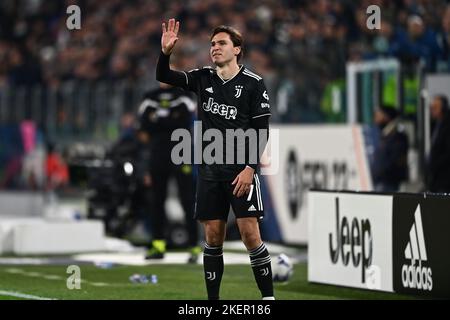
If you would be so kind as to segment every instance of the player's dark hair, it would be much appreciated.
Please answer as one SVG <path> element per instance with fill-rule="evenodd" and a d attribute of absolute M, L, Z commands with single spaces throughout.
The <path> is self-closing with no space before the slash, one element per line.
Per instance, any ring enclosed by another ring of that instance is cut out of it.
<path fill-rule="evenodd" d="M 241 33 L 236 29 L 232 27 L 223 25 L 220 25 L 214 29 L 210 38 L 210 41 L 217 34 L 223 32 L 228 34 L 229 35 L 234 47 L 239 47 L 241 48 L 240 52 L 237 56 L 237 61 L 238 61 L 242 58 L 243 54 L 243 38 Z"/>

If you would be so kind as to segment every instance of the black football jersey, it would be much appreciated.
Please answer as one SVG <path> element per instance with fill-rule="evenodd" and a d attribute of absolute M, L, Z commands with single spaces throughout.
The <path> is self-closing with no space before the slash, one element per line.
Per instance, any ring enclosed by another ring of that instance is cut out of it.
<path fill-rule="evenodd" d="M 222 79 L 212 67 L 205 67 L 201 69 L 197 69 L 184 73 L 186 80 L 185 88 L 197 94 L 198 100 L 198 119 L 202 121 L 202 131 L 204 132 L 209 129 L 219 129 L 223 134 L 224 150 L 227 150 L 226 144 L 227 142 L 225 133 L 227 129 L 240 129 L 247 130 L 250 126 L 251 120 L 260 117 L 270 116 L 270 111 L 269 98 L 266 87 L 262 78 L 258 75 L 241 65 L 238 73 L 233 77 L 227 80 Z M 237 175 L 241 171 L 245 168 L 245 163 L 226 164 L 226 155 L 224 154 L 222 163 L 208 164 L 202 163 L 199 167 L 199 173 L 202 178 L 208 180 L 233 180 Z M 245 148 L 248 155 L 248 140 L 246 140 L 245 146 L 233 145 L 235 149 L 234 155 L 238 154 L 236 148 Z M 203 148 L 211 142 L 203 142 Z"/>

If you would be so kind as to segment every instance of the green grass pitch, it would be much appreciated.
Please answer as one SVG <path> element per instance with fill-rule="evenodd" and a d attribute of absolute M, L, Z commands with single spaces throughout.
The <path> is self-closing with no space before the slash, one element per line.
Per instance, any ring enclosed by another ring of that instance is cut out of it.
<path fill-rule="evenodd" d="M 146 299 L 153 300 L 192 300 L 205 299 L 206 293 L 203 277 L 203 269 L 201 265 L 154 265 L 142 267 L 118 266 L 108 269 L 104 269 L 91 265 L 80 265 L 81 271 L 81 288 L 69 290 L 66 284 L 67 278 L 71 275 L 66 272 L 67 266 L 8 266 L 2 265 L 0 269 L 0 299 L 25 299 L 11 296 L 11 292 L 20 294 L 53 299 L 101 300 L 105 299 L 136 300 Z M 276 298 L 282 300 L 345 299 L 413 299 L 413 297 L 387 293 L 316 284 L 307 283 L 307 264 L 297 264 L 292 278 L 287 284 L 275 283 L 274 289 Z M 249 265 L 226 265 L 221 288 L 221 298 L 225 300 L 238 300 L 242 299 L 259 300 L 260 296 Z M 129 276 L 135 273 L 144 274 L 156 274 L 158 278 L 158 284 L 137 284 L 129 282 Z"/>

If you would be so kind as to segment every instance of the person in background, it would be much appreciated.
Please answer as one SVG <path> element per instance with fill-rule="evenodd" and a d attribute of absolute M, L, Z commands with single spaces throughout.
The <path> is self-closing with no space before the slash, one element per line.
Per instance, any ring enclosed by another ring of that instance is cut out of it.
<path fill-rule="evenodd" d="M 434 123 L 431 140 L 431 148 L 428 160 L 427 173 L 427 190 L 433 192 L 450 192 L 450 118 L 449 105 L 447 97 L 443 95 L 439 95 L 434 97 L 430 106 L 431 117 Z"/>
<path fill-rule="evenodd" d="M 190 130 L 195 105 L 191 97 L 181 89 L 160 82 L 160 87 L 146 93 L 139 109 L 140 125 L 141 129 L 147 133 L 150 141 L 149 146 L 151 155 L 149 180 L 153 191 L 153 199 L 151 211 L 151 219 L 153 242 L 146 255 L 146 259 L 163 259 L 166 251 L 167 213 L 165 209 L 165 205 L 168 195 L 168 187 L 170 178 L 174 178 L 176 182 L 180 201 L 185 217 L 185 222 L 189 238 L 190 256 L 187 263 L 196 263 L 201 252 L 199 244 L 198 224 L 194 217 L 194 182 L 192 165 L 186 164 L 176 165 L 171 160 L 172 148 L 178 143 L 171 140 L 172 132 L 179 128 Z"/>
<path fill-rule="evenodd" d="M 107 157 L 114 162 L 113 185 L 110 190 L 113 194 L 114 200 L 121 199 L 127 206 L 128 214 L 123 216 L 119 225 L 118 223 L 113 232 L 117 237 L 123 237 L 141 220 L 147 233 L 152 233 L 151 222 L 148 212 L 152 205 L 152 189 L 149 166 L 149 162 L 151 157 L 149 145 L 149 138 L 145 130 L 138 127 L 137 120 L 135 114 L 130 112 L 125 112 L 120 119 L 120 133 L 118 139 L 112 145 L 107 153 Z M 110 222 L 113 218 L 117 217 L 117 207 L 109 214 L 110 218 L 105 222 L 108 230 L 112 230 Z"/>
<path fill-rule="evenodd" d="M 408 172 L 407 157 L 409 145 L 407 136 L 403 130 L 403 128 L 398 122 L 398 111 L 393 107 L 384 105 L 376 110 L 374 120 L 380 131 L 380 138 L 374 154 L 374 162 L 372 170 L 372 174 L 375 190 L 379 192 L 395 192 L 399 190 L 400 184 L 408 179 Z"/>
<path fill-rule="evenodd" d="M 55 149 L 55 145 L 49 141 L 47 144 L 47 153 L 45 162 L 46 182 L 46 190 L 56 190 L 61 188 L 65 186 L 69 183 L 69 172 L 67 164 L 64 161 L 59 153 Z"/>

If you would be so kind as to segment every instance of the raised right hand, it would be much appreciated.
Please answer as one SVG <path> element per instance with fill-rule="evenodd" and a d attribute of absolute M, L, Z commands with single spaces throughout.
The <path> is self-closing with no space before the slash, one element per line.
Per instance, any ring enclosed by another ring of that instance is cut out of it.
<path fill-rule="evenodd" d="M 163 53 L 167 55 L 171 54 L 174 47 L 178 39 L 177 35 L 179 30 L 179 21 L 175 21 L 175 19 L 169 19 L 168 25 L 166 30 L 166 24 L 162 22 L 162 32 L 161 45 Z"/>

